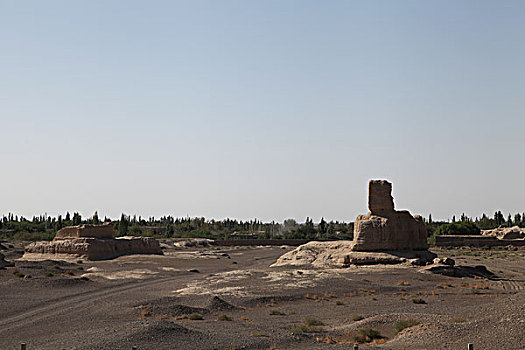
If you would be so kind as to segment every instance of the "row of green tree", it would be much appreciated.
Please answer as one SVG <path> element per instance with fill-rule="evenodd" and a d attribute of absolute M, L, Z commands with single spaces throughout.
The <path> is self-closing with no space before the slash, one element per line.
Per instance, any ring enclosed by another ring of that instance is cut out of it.
<path fill-rule="evenodd" d="M 317 224 L 309 217 L 303 223 L 299 223 L 294 219 L 286 219 L 283 223 L 271 222 L 263 222 L 257 219 L 247 221 L 232 219 L 217 220 L 200 217 L 192 218 L 187 217 L 177 218 L 170 216 L 144 218 L 136 215 L 130 216 L 122 214 L 119 220 L 112 220 L 108 217 L 100 218 L 96 211 L 91 217 L 83 218 L 77 211 L 72 214 L 68 212 L 63 216 L 52 217 L 46 214 L 29 219 L 9 213 L 0 219 L 0 237 L 24 240 L 49 240 L 53 238 L 57 231 L 66 226 L 85 224 L 100 224 L 106 222 L 112 223 L 118 235 L 146 236 L 170 238 L 199 237 L 218 239 L 244 238 L 307 239 L 327 240 L 332 239 L 353 239 L 353 222 L 326 221 L 323 217 Z M 448 221 L 433 221 L 431 214 L 425 222 L 429 237 L 441 234 L 479 234 L 480 230 L 491 229 L 502 226 L 515 226 L 525 227 L 525 213 L 504 216 L 501 211 L 496 211 L 491 218 L 484 214 L 479 218 L 472 218 L 462 214 L 458 219 L 454 216 Z"/>
<path fill-rule="evenodd" d="M 162 238 L 173 238 L 200 237 L 218 239 L 247 238 L 270 239 L 318 239 L 322 240 L 335 239 L 351 239 L 353 235 L 353 223 L 334 221 L 327 222 L 323 217 L 316 225 L 311 218 L 306 218 L 305 223 L 299 223 L 293 219 L 287 219 L 282 224 L 274 221 L 266 223 L 256 219 L 246 221 L 233 219 L 215 220 L 202 217 L 191 218 L 187 217 L 177 218 L 170 216 L 144 218 L 136 215 L 131 216 L 122 214 L 119 220 L 112 220 L 106 217 L 102 220 L 96 211 L 92 217 L 84 218 L 78 213 L 68 214 L 53 217 L 46 215 L 36 216 L 30 219 L 10 213 L 0 218 L 0 237 L 24 240 L 49 240 L 53 238 L 57 231 L 66 226 L 85 224 L 101 224 L 105 222 L 111 223 L 114 227 L 118 236 L 148 236 Z"/>

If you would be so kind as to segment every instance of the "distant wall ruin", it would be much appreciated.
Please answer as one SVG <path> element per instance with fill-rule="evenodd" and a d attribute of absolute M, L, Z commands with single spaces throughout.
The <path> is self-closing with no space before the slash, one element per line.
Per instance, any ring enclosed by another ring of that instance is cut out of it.
<path fill-rule="evenodd" d="M 525 240 L 521 239 L 499 239 L 494 236 L 483 236 L 475 235 L 477 236 L 459 235 L 439 235 L 435 237 L 436 239 L 435 245 L 442 247 L 458 247 L 465 246 L 482 247 L 486 247 L 509 246 L 509 245 L 516 246 L 525 246 Z"/>
<path fill-rule="evenodd" d="M 55 236 L 54 240 L 58 240 L 78 238 L 84 238 L 89 237 L 101 239 L 109 239 L 114 238 L 114 231 L 113 227 L 111 223 L 106 223 L 102 225 L 90 225 L 86 224 L 75 226 L 70 226 L 60 229 Z"/>
<path fill-rule="evenodd" d="M 148 237 L 126 237 L 114 238 L 114 233 L 113 226 L 109 223 L 101 225 L 83 225 L 66 227 L 58 231 L 53 241 L 49 242 L 34 242 L 25 247 L 25 251 L 24 258 L 49 258 L 49 255 L 63 255 L 73 257 L 82 257 L 91 260 L 98 260 L 111 259 L 122 255 L 133 254 L 163 254 L 159 243 L 156 239 Z"/>

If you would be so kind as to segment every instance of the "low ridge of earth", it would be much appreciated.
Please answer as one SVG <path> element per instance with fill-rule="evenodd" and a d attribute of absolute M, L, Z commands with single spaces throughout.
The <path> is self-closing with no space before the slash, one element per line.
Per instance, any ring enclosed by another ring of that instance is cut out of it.
<path fill-rule="evenodd" d="M 23 248 L 18 242 L 2 242 L 1 254 L 16 266 L 0 269 L 0 349 L 20 349 L 20 343 L 27 343 L 27 350 L 66 349 L 155 349 L 348 349 L 350 344 L 360 340 L 360 349 L 466 349 L 468 343 L 474 344 L 474 349 L 524 349 L 525 303 L 525 249 L 430 249 L 441 257 L 451 257 L 456 263 L 454 273 L 434 274 L 422 267 L 393 265 L 353 266 L 346 268 L 309 268 L 294 266 L 269 267 L 292 247 L 202 247 L 178 248 L 165 244 L 164 255 L 130 255 L 102 261 L 22 261 Z"/>

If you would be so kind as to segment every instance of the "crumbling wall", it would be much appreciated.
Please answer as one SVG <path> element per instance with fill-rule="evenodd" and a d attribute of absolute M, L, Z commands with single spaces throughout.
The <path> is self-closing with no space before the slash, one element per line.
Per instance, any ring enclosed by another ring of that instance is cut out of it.
<path fill-rule="evenodd" d="M 413 217 L 408 211 L 396 211 L 391 193 L 392 187 L 391 183 L 385 180 L 370 180 L 368 202 L 370 213 L 358 216 L 355 222 L 354 229 L 354 246 L 353 250 L 358 251 L 419 250 L 424 250 L 428 249 L 427 236 L 427 232 L 422 218 L 418 216 Z"/>
<path fill-rule="evenodd" d="M 59 240 L 88 237 L 103 239 L 114 238 L 114 231 L 113 227 L 111 223 L 106 223 L 102 225 L 90 225 L 86 224 L 77 226 L 69 226 L 61 229 L 57 233 L 54 240 Z"/>

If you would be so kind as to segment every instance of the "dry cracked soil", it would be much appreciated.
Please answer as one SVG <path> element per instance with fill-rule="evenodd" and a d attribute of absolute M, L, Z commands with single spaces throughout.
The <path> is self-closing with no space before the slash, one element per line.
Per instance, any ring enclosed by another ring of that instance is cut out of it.
<path fill-rule="evenodd" d="M 33 261 L 16 260 L 23 254 L 22 244 L 15 242 L 2 242 L 0 251 L 16 264 L 0 271 L 0 349 L 20 349 L 20 343 L 27 343 L 27 349 L 143 349 L 350 349 L 358 341 L 360 349 L 467 349 L 468 342 L 474 344 L 474 349 L 525 349 L 525 267 L 525 250 L 497 249 L 433 249 L 437 254 L 455 259 L 457 265 L 466 266 L 458 276 L 424 273 L 417 267 L 376 265 L 334 269 L 315 269 L 300 267 L 270 267 L 289 247 L 224 247 L 180 249 L 165 247 L 163 256 L 135 255 L 104 261 L 57 260 Z M 482 264 L 487 270 L 475 267 Z"/>

